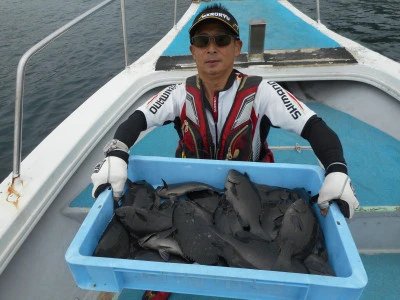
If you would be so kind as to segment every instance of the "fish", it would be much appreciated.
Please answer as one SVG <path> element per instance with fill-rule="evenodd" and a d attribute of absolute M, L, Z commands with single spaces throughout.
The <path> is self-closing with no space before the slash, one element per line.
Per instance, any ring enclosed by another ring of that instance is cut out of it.
<path fill-rule="evenodd" d="M 303 259 L 311 253 L 317 241 L 319 227 L 318 229 L 319 224 L 311 207 L 307 202 L 300 198 L 293 203 L 287 210 L 284 215 L 281 228 L 277 239 L 280 249 L 280 254 L 274 266 L 273 270 L 290 272 L 292 268 L 292 257 Z"/>
<path fill-rule="evenodd" d="M 212 214 L 214 214 L 214 213 L 219 205 L 221 198 L 224 194 L 210 190 L 200 190 L 198 191 L 193 191 L 186 193 L 186 197 L 197 204 L 202 208 Z"/>
<path fill-rule="evenodd" d="M 279 206 L 275 206 L 267 209 L 262 208 L 262 213 L 260 217 L 261 226 L 264 231 L 273 241 L 278 236 L 279 230 L 281 227 L 281 225 L 284 213 Z"/>
<path fill-rule="evenodd" d="M 161 198 L 175 198 L 186 195 L 187 193 L 197 191 L 206 190 L 213 191 L 219 193 L 222 191 L 210 185 L 203 183 L 194 181 L 168 185 L 164 180 L 162 180 L 164 185 L 156 188 L 156 195 L 160 197 Z"/>
<path fill-rule="evenodd" d="M 324 258 L 317 255 L 313 253 L 312 253 L 306 257 L 303 262 L 305 266 L 311 275 L 312 274 L 330 276 L 336 276 L 335 272 L 334 271 L 330 265 Z"/>
<path fill-rule="evenodd" d="M 130 206 L 122 206 L 115 209 L 114 211 L 117 216 L 126 229 L 132 234 L 136 237 L 142 237 L 145 235 L 156 232 L 166 230 L 172 227 L 172 217 L 174 209 L 174 203 L 170 202 L 165 202 L 167 203 L 163 203 L 163 209 L 154 209 L 150 210 L 142 208 Z"/>
<path fill-rule="evenodd" d="M 261 200 L 258 192 L 247 175 L 239 172 L 237 170 L 231 169 L 228 173 L 225 183 L 225 194 L 226 198 L 233 206 L 238 215 L 239 221 L 244 228 L 254 234 L 268 241 L 274 240 L 273 238 L 265 232 L 261 226 L 260 218 L 261 214 Z"/>
<path fill-rule="evenodd" d="M 101 237 L 98 244 L 93 252 L 93 256 L 99 257 L 122 258 L 128 258 L 130 255 L 130 237 L 129 233 L 119 220 L 114 214 Z"/>
<path fill-rule="evenodd" d="M 263 229 L 272 239 L 276 238 L 279 232 L 284 214 L 287 209 L 295 200 L 291 196 L 291 192 L 289 189 L 280 187 L 271 187 L 268 191 L 261 193 L 261 199 L 262 211 L 260 219 L 261 225 Z"/>
<path fill-rule="evenodd" d="M 171 254 L 183 257 L 184 259 L 184 255 L 178 243 L 171 235 L 176 231 L 176 228 L 171 228 L 166 230 L 158 232 L 152 233 L 142 238 L 138 239 L 138 243 L 142 248 L 154 250 L 158 251 L 158 252 L 164 261 L 169 261 Z"/>
<path fill-rule="evenodd" d="M 296 200 L 300 198 L 304 200 L 309 203 L 311 203 L 311 198 L 310 193 L 312 192 L 308 192 L 303 188 L 295 188 L 293 189 L 292 190 L 292 198 Z"/>
<path fill-rule="evenodd" d="M 162 262 L 166 262 L 160 255 L 158 251 L 141 248 L 137 251 L 136 251 L 134 257 L 133 255 L 132 259 L 137 260 L 151 261 Z M 184 258 L 171 254 L 170 254 L 167 262 L 170 263 L 189 263 Z"/>
<path fill-rule="evenodd" d="M 214 222 L 215 226 L 221 233 L 225 234 L 229 234 L 235 236 L 239 233 L 244 231 L 242 226 L 239 221 L 238 216 L 231 203 L 226 200 L 226 197 L 221 197 L 219 204 L 217 208 L 214 213 Z"/>
<path fill-rule="evenodd" d="M 235 237 L 231 235 L 221 233 L 216 230 L 213 232 L 218 238 L 217 243 L 219 251 L 218 254 L 223 257 L 229 266 L 232 267 L 248 268 L 264 270 L 271 270 L 279 254 L 279 247 L 275 241 L 268 242 L 249 232 L 243 232 Z"/>
<path fill-rule="evenodd" d="M 263 190 L 259 188 L 259 184 L 257 190 L 259 192 L 261 204 L 265 206 L 273 206 L 278 204 L 282 204 L 286 202 L 290 202 L 290 204 L 294 202 L 291 198 L 291 193 L 289 189 L 281 187 L 278 187 L 274 186 L 267 190 Z"/>
<path fill-rule="evenodd" d="M 144 180 L 136 181 L 137 182 L 132 182 L 128 180 L 128 188 L 124 195 L 123 200 L 123 206 L 131 206 L 150 210 L 154 206 L 158 207 L 160 205 L 160 201 L 156 194 L 153 186 Z"/>
<path fill-rule="evenodd" d="M 266 184 L 254 183 L 254 185 L 257 190 L 260 194 L 269 192 L 271 190 L 275 188 L 275 186 L 271 186 Z"/>
<path fill-rule="evenodd" d="M 185 257 L 191 261 L 206 265 L 214 265 L 219 263 L 218 251 L 214 237 L 213 230 L 213 216 L 209 213 L 190 200 L 182 200 L 177 203 L 173 215 L 173 225 L 176 229 L 175 238 L 180 246 Z"/>

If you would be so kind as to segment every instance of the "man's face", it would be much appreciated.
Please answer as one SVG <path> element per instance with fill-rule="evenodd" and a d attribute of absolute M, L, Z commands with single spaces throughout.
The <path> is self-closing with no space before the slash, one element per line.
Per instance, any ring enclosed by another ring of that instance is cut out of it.
<path fill-rule="evenodd" d="M 242 42 L 233 38 L 227 46 L 217 46 L 212 38 L 206 47 L 202 48 L 191 45 L 190 50 L 194 59 L 195 60 L 200 77 L 210 76 L 214 76 L 230 74 L 233 68 L 234 58 L 240 54 Z M 195 36 L 202 35 L 211 36 L 211 37 L 224 34 L 231 34 L 229 30 L 220 22 L 216 21 L 205 22 L 198 27 L 194 35 Z"/>

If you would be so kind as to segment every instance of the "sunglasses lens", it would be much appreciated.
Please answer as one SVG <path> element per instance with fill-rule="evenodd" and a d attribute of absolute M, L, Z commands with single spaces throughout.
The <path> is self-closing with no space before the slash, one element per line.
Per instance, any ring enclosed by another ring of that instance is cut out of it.
<path fill-rule="evenodd" d="M 214 37 L 215 44 L 220 47 L 226 46 L 230 44 L 231 40 L 231 36 L 229 35 L 219 35 Z"/>
<path fill-rule="evenodd" d="M 197 47 L 202 48 L 203 48 L 209 45 L 210 37 L 206 36 L 194 36 L 196 37 L 192 37 L 192 44 Z"/>
<path fill-rule="evenodd" d="M 191 38 L 191 44 L 195 46 L 201 48 L 207 47 L 209 44 L 211 39 L 213 39 L 215 44 L 219 47 L 223 47 L 229 45 L 231 42 L 232 36 L 230 35 L 220 35 L 212 37 L 198 35 L 200 36 L 195 36 Z"/>

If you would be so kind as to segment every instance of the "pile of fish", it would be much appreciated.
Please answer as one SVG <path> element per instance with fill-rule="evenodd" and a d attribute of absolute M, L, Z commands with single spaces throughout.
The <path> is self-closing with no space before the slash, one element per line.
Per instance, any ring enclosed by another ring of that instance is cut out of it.
<path fill-rule="evenodd" d="M 131 182 L 128 190 L 125 194 L 121 205 L 115 208 L 115 213 L 102 236 L 94 252 L 93 256 L 185 263 L 190 263 L 313 274 L 336 276 L 329 263 L 323 234 L 310 202 L 310 196 L 304 188 L 289 189 L 281 187 L 253 183 L 247 174 L 231 169 L 227 175 L 223 191 L 201 182 L 187 182 L 179 184 L 161 186 L 156 188 L 145 181 Z"/>

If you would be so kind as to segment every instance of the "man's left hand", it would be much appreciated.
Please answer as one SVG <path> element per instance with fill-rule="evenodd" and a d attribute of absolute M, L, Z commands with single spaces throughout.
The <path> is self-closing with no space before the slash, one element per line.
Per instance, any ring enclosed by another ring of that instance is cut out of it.
<path fill-rule="evenodd" d="M 329 207 L 330 202 L 336 201 L 341 211 L 345 217 L 351 219 L 353 216 L 355 209 L 359 207 L 359 203 L 356 197 L 354 189 L 351 183 L 350 177 L 346 174 L 341 172 L 333 172 L 328 174 L 325 178 L 324 182 L 319 192 L 318 203 L 319 208 L 321 209 L 321 213 L 324 215 L 326 214 Z"/>

